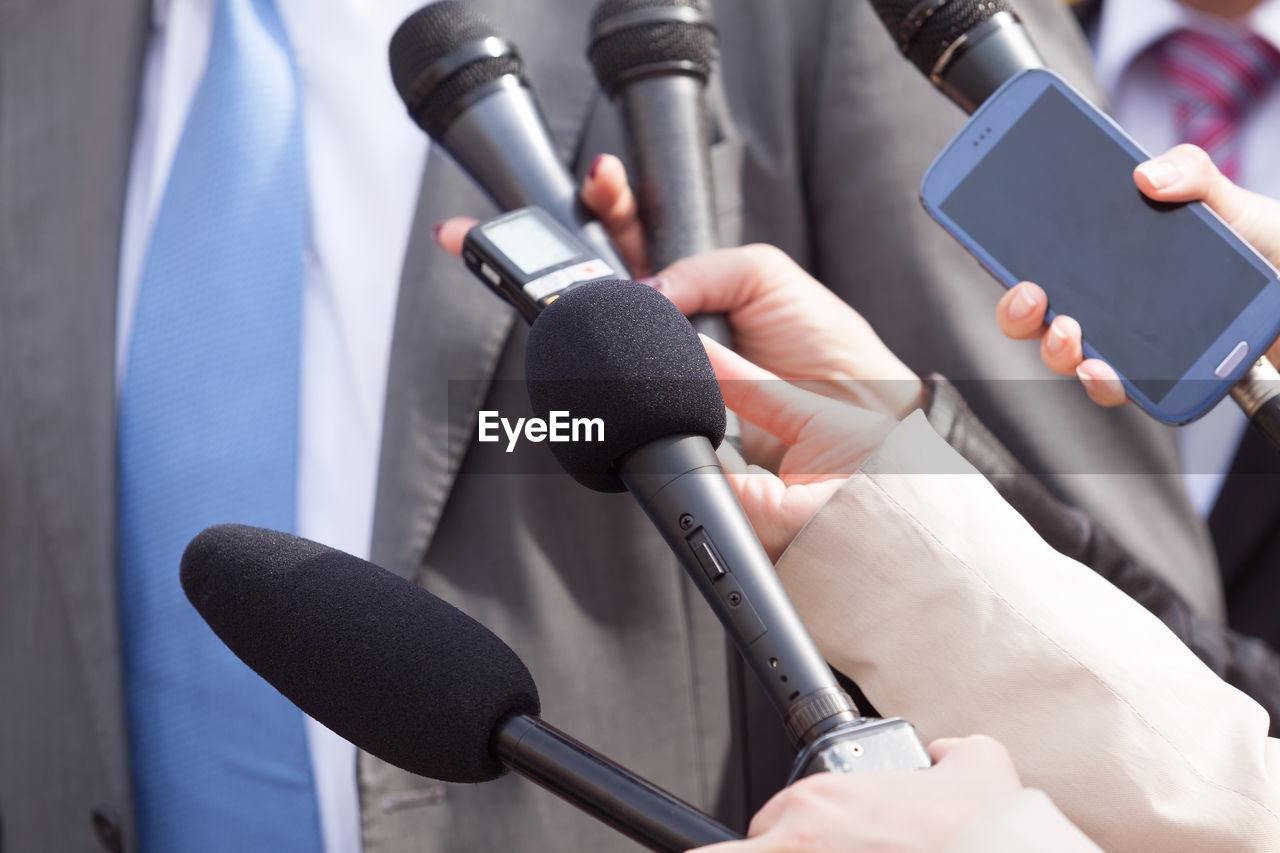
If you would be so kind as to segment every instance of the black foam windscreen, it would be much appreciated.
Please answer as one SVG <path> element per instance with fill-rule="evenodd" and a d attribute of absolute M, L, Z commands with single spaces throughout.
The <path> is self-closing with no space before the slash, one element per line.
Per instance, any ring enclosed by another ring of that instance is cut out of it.
<path fill-rule="evenodd" d="M 550 442 L 550 448 L 566 471 L 582 484 L 599 491 L 614 492 L 626 490 L 613 465 L 619 458 L 659 438 L 700 433 L 717 446 L 725 433 L 725 409 L 719 386 L 700 340 L 687 319 L 670 301 L 649 287 L 630 281 L 612 280 L 588 283 L 572 290 L 545 308 L 531 327 L 526 347 L 526 377 L 531 405 L 538 416 L 548 421 L 556 411 L 569 418 L 599 418 L 603 424 L 603 440 Z"/>
<path fill-rule="evenodd" d="M 1007 0 L 936 0 L 932 2 L 917 0 L 871 0 L 872 6 L 906 57 L 925 75 L 929 75 L 939 60 L 951 45 L 964 34 L 1000 12 L 1013 12 Z"/>
<path fill-rule="evenodd" d="M 709 76 L 718 56 L 717 35 L 703 0 L 602 0 L 591 19 L 589 56 L 601 87 L 609 92 L 625 81 L 647 73 L 693 73 L 705 80 Z"/>
<path fill-rule="evenodd" d="M 439 0 L 420 9 L 401 23 L 390 41 L 389 57 L 393 82 L 414 121 L 434 138 L 439 139 L 456 113 L 459 101 L 480 86 L 508 74 L 520 77 L 523 72 L 521 60 L 514 51 L 508 50 L 496 57 L 477 49 L 482 41 L 496 36 L 495 29 L 488 19 L 470 4 L 459 0 Z"/>
<path fill-rule="evenodd" d="M 189 543 L 181 562 L 181 583 L 189 600 L 222 641 L 249 666 L 297 706 L 336 733 L 379 758 L 412 773 L 451 782 L 479 782 L 498 777 L 505 769 L 489 752 L 491 733 L 507 713 L 539 713 L 537 690 L 525 665 L 503 641 L 470 617 L 416 585 L 359 558 L 289 534 L 238 525 L 221 525 L 204 530 Z"/>

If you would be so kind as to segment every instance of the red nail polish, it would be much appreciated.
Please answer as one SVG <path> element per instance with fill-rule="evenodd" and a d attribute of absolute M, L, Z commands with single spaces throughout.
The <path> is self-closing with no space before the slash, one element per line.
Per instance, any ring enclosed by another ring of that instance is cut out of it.
<path fill-rule="evenodd" d="M 593 160 L 588 172 L 588 178 L 592 180 L 596 179 L 597 172 L 605 156 L 604 154 L 598 154 Z"/>

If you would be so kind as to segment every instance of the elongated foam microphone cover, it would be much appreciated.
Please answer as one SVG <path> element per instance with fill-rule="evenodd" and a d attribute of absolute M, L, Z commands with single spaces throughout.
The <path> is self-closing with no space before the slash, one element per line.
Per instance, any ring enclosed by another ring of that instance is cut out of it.
<path fill-rule="evenodd" d="M 545 308 L 530 330 L 526 348 L 526 376 L 531 404 L 537 416 L 548 420 L 553 412 L 565 412 L 569 418 L 601 418 L 604 426 L 604 441 L 571 441 L 548 444 L 560 463 L 578 482 L 598 491 L 613 492 L 626 490 L 613 465 L 620 457 L 657 439 L 673 435 L 700 434 L 717 446 L 725 434 L 724 402 L 701 341 L 686 318 L 668 299 L 642 283 L 613 280 L 589 283 L 572 290 Z"/>
<path fill-rule="evenodd" d="M 482 782 L 498 777 L 505 769 L 488 751 L 492 731 L 504 716 L 511 713 L 538 714 L 540 704 L 532 677 L 517 655 L 493 633 L 457 609 L 410 582 L 359 558 L 288 534 L 237 525 L 222 525 L 205 530 L 189 543 L 181 562 L 181 582 L 189 600 L 222 641 L 244 662 L 308 714 L 339 735 L 385 761 L 413 773 L 450 782 Z"/>

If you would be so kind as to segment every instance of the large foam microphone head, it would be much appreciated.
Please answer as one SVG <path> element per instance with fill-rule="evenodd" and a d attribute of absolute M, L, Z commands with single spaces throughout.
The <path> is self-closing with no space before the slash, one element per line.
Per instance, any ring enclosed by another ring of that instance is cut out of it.
<path fill-rule="evenodd" d="M 454 607 L 400 577 L 354 556 L 284 533 L 236 525 L 222 525 L 205 530 L 189 543 L 181 562 L 181 582 L 189 600 L 222 641 L 251 668 L 310 716 L 366 751 L 409 772 L 451 782 L 481 782 L 501 776 L 505 769 L 490 753 L 490 736 L 503 717 L 515 713 L 538 714 L 539 698 L 530 673 L 513 651 L 490 631 Z"/>
<path fill-rule="evenodd" d="M 904 55 L 924 74 L 966 111 L 971 112 L 1011 76 L 1024 69 L 1043 67 L 1043 60 L 1023 29 L 1011 5 L 1005 0 L 870 0 L 872 6 Z"/>
<path fill-rule="evenodd" d="M 640 78 L 657 74 L 681 73 L 698 77 L 705 83 L 717 59 L 717 34 L 703 0 L 605 0 L 597 8 L 591 20 L 589 56 L 601 87 L 611 95 L 621 86 Z"/>
<path fill-rule="evenodd" d="M 589 283 L 568 292 L 545 309 L 531 328 L 526 348 L 526 376 L 531 404 L 537 415 L 547 420 L 553 412 L 567 412 L 570 417 L 600 418 L 603 423 L 603 442 L 572 441 L 549 444 L 564 470 L 582 484 L 599 491 L 614 492 L 626 490 L 615 469 L 615 461 L 657 439 L 677 435 L 703 435 L 715 446 L 724 438 L 725 408 L 716 379 L 701 342 L 688 321 L 670 301 L 649 287 L 634 282 L 613 280 Z"/>
<path fill-rule="evenodd" d="M 393 81 L 412 118 L 434 138 L 440 138 L 453 120 L 471 103 L 488 93 L 506 77 L 523 79 L 522 63 L 514 46 L 498 36 L 490 21 L 469 3 L 452 0 L 440 0 L 415 12 L 398 27 L 390 42 L 389 56 Z"/>

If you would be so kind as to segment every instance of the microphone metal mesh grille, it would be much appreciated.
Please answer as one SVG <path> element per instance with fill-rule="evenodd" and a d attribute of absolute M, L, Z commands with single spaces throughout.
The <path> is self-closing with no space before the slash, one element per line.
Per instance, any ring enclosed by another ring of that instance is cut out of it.
<path fill-rule="evenodd" d="M 480 86 L 507 74 L 522 75 L 521 60 L 514 54 L 481 58 L 464 66 L 428 88 L 416 85 L 423 72 L 462 47 L 496 35 L 495 29 L 489 20 L 468 3 L 451 0 L 439 0 L 414 13 L 401 24 L 391 39 L 389 53 L 393 81 L 412 118 L 434 138 L 439 139 L 446 128 L 454 106 L 458 100 Z"/>
<path fill-rule="evenodd" d="M 717 36 L 713 28 L 689 22 L 660 22 L 625 28 L 601 37 L 597 35 L 601 29 L 617 16 L 644 9 L 685 8 L 696 10 L 711 20 L 703 0 L 606 0 L 597 7 L 592 19 L 589 55 L 600 85 L 609 92 L 627 75 L 646 66 L 658 66 L 678 62 L 688 65 L 688 71 L 706 80 L 717 59 Z"/>
<path fill-rule="evenodd" d="M 922 73 L 929 75 L 939 59 L 954 42 L 967 32 L 1000 12 L 1013 12 L 1007 0 L 944 0 L 921 24 L 905 47 L 904 54 Z M 872 6 L 895 40 L 901 36 L 901 31 L 909 15 L 921 4 L 919 0 L 871 0 Z"/>

